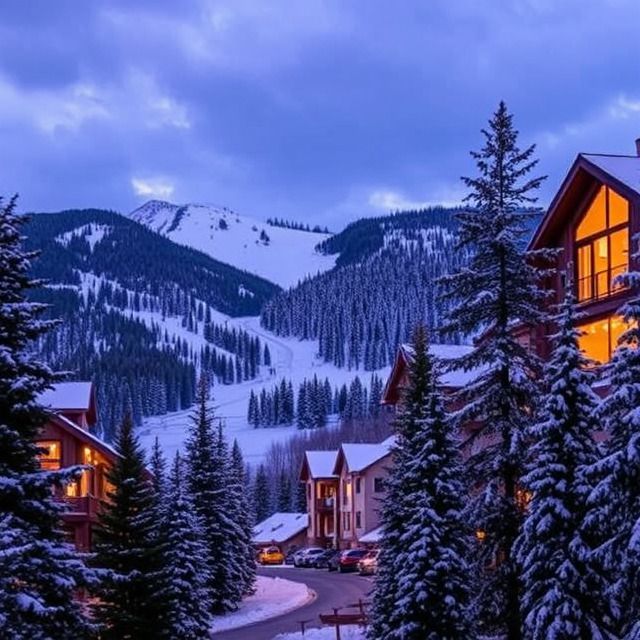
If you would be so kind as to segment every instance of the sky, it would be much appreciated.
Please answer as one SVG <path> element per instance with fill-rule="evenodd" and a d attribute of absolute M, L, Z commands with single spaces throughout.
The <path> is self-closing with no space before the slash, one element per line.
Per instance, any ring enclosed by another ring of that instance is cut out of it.
<path fill-rule="evenodd" d="M 635 154 L 634 140 L 640 136 L 640 2 L 636 0 L 341 0 L 254 1 L 242 0 L 142 0 L 130 1 L 4 0 L 0 5 L 0 196 L 19 192 L 21 210 L 54 211 L 69 208 L 109 208 L 126 214 L 149 199 L 219 204 L 261 218 L 273 216 L 325 225 L 336 231 L 355 218 L 431 204 L 456 204 L 466 194 L 459 177 L 475 173 L 469 151 L 482 145 L 481 129 L 503 98 L 513 114 L 522 145 L 536 143 L 540 172 L 549 176 L 540 193 L 540 204 L 548 204 L 578 151 Z"/>

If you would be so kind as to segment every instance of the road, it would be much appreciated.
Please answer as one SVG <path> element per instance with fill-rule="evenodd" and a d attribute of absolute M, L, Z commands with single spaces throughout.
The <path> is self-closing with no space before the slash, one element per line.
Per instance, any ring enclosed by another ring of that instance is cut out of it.
<path fill-rule="evenodd" d="M 371 578 L 362 577 L 354 573 L 346 574 L 330 573 L 326 570 L 280 568 L 258 569 L 261 575 L 283 578 L 304 583 L 317 594 L 312 602 L 289 613 L 237 629 L 217 633 L 213 637 L 217 640 L 271 640 L 280 633 L 300 631 L 300 620 L 311 620 L 307 627 L 319 626 L 319 613 L 330 613 L 334 607 L 342 607 L 355 603 L 360 599 L 367 600 L 373 586 Z"/>

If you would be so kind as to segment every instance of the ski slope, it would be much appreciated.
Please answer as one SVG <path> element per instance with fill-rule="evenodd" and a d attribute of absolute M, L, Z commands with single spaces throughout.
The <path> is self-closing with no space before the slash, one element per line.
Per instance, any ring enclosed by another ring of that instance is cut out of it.
<path fill-rule="evenodd" d="M 227 208 L 201 204 L 178 205 L 155 200 L 147 203 L 130 214 L 131 218 L 177 243 L 201 251 L 222 262 L 257 275 L 285 288 L 289 288 L 308 276 L 331 269 L 335 264 L 335 256 L 322 255 L 315 251 L 315 246 L 330 235 L 271 226 L 262 221 L 243 215 L 238 214 Z"/>
<path fill-rule="evenodd" d="M 246 461 L 252 464 L 260 464 L 271 442 L 283 441 L 300 432 L 295 425 L 283 427 L 255 428 L 247 423 L 248 400 L 251 390 L 257 393 L 263 388 L 269 389 L 282 378 L 291 379 L 296 393 L 299 383 L 306 378 L 311 378 L 316 374 L 320 379 L 329 378 L 333 387 L 348 384 L 358 375 L 367 387 L 372 372 L 341 369 L 316 357 L 317 343 L 313 341 L 301 341 L 295 338 L 280 338 L 261 328 L 257 317 L 235 319 L 228 318 L 227 322 L 243 328 L 269 346 L 275 374 L 270 374 L 266 369 L 258 379 L 232 385 L 218 385 L 214 387 L 211 405 L 215 411 L 215 415 L 223 421 L 227 438 L 230 442 L 237 439 Z M 150 449 L 157 435 L 166 456 L 171 457 L 183 447 L 189 427 L 192 410 L 185 410 L 161 416 L 146 418 L 138 433 L 145 449 Z M 390 366 L 376 372 L 385 380 L 390 372 Z"/>

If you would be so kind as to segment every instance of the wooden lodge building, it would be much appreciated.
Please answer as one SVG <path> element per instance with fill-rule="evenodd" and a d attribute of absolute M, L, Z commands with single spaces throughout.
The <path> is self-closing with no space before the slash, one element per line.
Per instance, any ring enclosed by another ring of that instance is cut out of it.
<path fill-rule="evenodd" d="M 91 549 L 92 529 L 101 500 L 106 498 L 107 484 L 105 473 L 118 456 L 115 450 L 91 433 L 91 428 L 95 426 L 97 420 L 94 384 L 87 382 L 67 382 L 57 384 L 40 396 L 39 402 L 49 410 L 49 417 L 36 443 L 44 450 L 40 455 L 40 462 L 43 469 L 54 470 L 77 465 L 89 466 L 78 479 L 56 493 L 56 497 L 68 507 L 63 515 L 64 528 L 77 548 L 83 552 Z"/>

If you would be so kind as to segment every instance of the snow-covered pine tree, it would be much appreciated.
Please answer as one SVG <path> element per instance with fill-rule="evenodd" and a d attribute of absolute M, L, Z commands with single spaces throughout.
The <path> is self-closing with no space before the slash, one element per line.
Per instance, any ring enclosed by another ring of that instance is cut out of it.
<path fill-rule="evenodd" d="M 260 464 L 256 472 L 253 491 L 253 499 L 256 521 L 258 524 L 274 513 L 272 506 L 272 498 L 269 480 L 264 465 Z"/>
<path fill-rule="evenodd" d="M 239 527 L 241 534 L 236 542 L 238 559 L 241 571 L 242 595 L 251 594 L 255 588 L 256 573 L 255 554 L 253 543 L 253 534 L 254 518 L 252 506 L 248 493 L 244 461 L 238 441 L 234 440 L 231 453 L 231 464 L 229 484 L 232 495 L 233 510 L 236 514 L 232 517 Z"/>
<path fill-rule="evenodd" d="M 579 330 L 575 328 L 576 315 L 571 280 L 567 279 L 566 297 L 555 319 L 556 333 L 553 337 L 552 357 L 545 367 L 546 377 L 544 405 L 530 432 L 532 447 L 527 474 L 522 478 L 523 495 L 530 498 L 522 531 L 514 546 L 516 558 L 521 567 L 523 635 L 528 640 L 605 639 L 609 637 L 602 627 L 602 615 L 594 607 L 597 586 L 589 569 L 589 548 L 582 529 L 590 487 L 584 470 L 598 460 L 598 453 L 593 434 L 600 426 L 595 413 L 599 400 L 591 388 L 593 373 L 578 344 Z"/>
<path fill-rule="evenodd" d="M 22 251 L 20 229 L 25 220 L 15 213 L 16 202 L 14 198 L 4 205 L 0 200 L 0 514 L 0 637 L 21 640 L 52 638 L 68 639 L 86 637 L 91 627 L 74 598 L 74 592 L 92 576 L 70 545 L 65 542 L 60 527 L 60 508 L 52 501 L 52 488 L 61 486 L 77 476 L 80 470 L 42 471 L 38 461 L 39 450 L 34 443 L 47 418 L 45 410 L 37 403 L 37 396 L 54 382 L 52 371 L 33 356 L 32 343 L 48 331 L 52 323 L 39 319 L 46 306 L 26 301 L 26 293 L 40 283 L 28 277 L 34 254 Z"/>
<path fill-rule="evenodd" d="M 225 507 L 224 469 L 217 468 L 220 463 L 218 457 L 216 436 L 213 425 L 213 417 L 209 405 L 209 391 L 206 379 L 201 378 L 198 388 L 197 405 L 192 417 L 187 443 L 186 476 L 189 489 L 192 496 L 195 509 L 201 522 L 207 555 L 203 560 L 210 568 L 207 585 L 210 597 L 211 614 L 223 613 L 229 607 L 226 599 L 228 586 L 227 581 L 224 532 L 221 520 L 221 512 Z"/>
<path fill-rule="evenodd" d="M 611 362 L 603 372 L 609 383 L 609 395 L 602 401 L 597 414 L 601 426 L 611 437 L 605 444 L 603 458 L 590 469 L 590 476 L 595 486 L 589 498 L 589 509 L 585 522 L 585 529 L 593 541 L 592 565 L 608 585 L 605 589 L 603 601 L 611 607 L 618 636 L 627 640 L 639 640 L 640 633 L 640 271 L 630 271 L 616 279 L 616 284 L 629 288 L 633 294 L 618 312 L 627 324 L 627 329 L 620 338 Z M 640 252 L 637 248 L 633 253 L 635 265 L 640 261 Z"/>
<path fill-rule="evenodd" d="M 470 420 L 483 425 L 477 433 L 493 443 L 468 459 L 469 475 L 482 489 L 476 492 L 471 517 L 476 527 L 486 532 L 483 548 L 489 562 L 500 559 L 497 570 L 485 573 L 484 587 L 478 590 L 479 617 L 489 625 L 494 623 L 505 628 L 508 640 L 518 640 L 521 636 L 519 578 L 511 549 L 521 527 L 522 511 L 518 502 L 518 484 L 526 451 L 525 433 L 531 421 L 532 405 L 539 393 L 535 379 L 540 367 L 537 359 L 513 334 L 513 323 L 529 326 L 540 323 L 544 296 L 537 284 L 539 276 L 531 261 L 533 257 L 524 251 L 527 214 L 521 210 L 535 201 L 533 194 L 544 178 L 530 176 L 538 161 L 533 158 L 534 145 L 523 150 L 518 147 L 518 135 L 506 106 L 502 101 L 483 133 L 486 145 L 478 152 L 471 152 L 477 163 L 478 177 L 463 179 L 470 192 L 466 199 L 473 208 L 459 213 L 459 239 L 457 250 L 471 249 L 473 253 L 467 267 L 442 279 L 446 292 L 446 300 L 451 302 L 446 329 L 470 337 L 482 336 L 471 353 L 451 362 L 452 367 L 480 371 L 457 397 L 466 406 L 458 412 L 459 426 Z"/>
<path fill-rule="evenodd" d="M 292 496 L 291 480 L 284 467 L 280 472 L 278 479 L 277 509 L 282 512 L 287 512 L 291 510 Z"/>
<path fill-rule="evenodd" d="M 163 615 L 164 623 L 161 637 L 170 640 L 199 640 L 208 636 L 211 619 L 208 585 L 209 577 L 209 565 L 204 560 L 208 556 L 202 524 L 191 499 L 191 495 L 187 487 L 183 462 L 176 453 L 171 473 L 167 494 L 166 519 L 167 543 L 162 554 Z"/>
<path fill-rule="evenodd" d="M 95 565 L 105 571 L 95 592 L 96 600 L 93 606 L 95 618 L 102 626 L 100 637 L 109 640 L 157 638 L 162 628 L 161 598 L 157 589 L 160 565 L 157 530 L 160 524 L 156 518 L 153 484 L 145 469 L 144 455 L 136 436 L 130 416 L 126 415 L 117 434 L 115 447 L 119 454 L 115 464 L 106 472 L 106 479 L 112 488 L 102 506 L 94 534 L 95 548 Z"/>
<path fill-rule="evenodd" d="M 397 437 L 383 508 L 383 537 L 374 604 L 374 614 L 369 636 L 372 640 L 415 640 L 468 639 L 473 637 L 472 622 L 469 612 L 469 590 L 468 569 L 464 558 L 468 543 L 468 532 L 463 521 L 463 500 L 465 489 L 462 480 L 462 467 L 451 421 L 445 412 L 442 396 L 437 388 L 437 376 L 433 359 L 429 355 L 425 328 L 417 327 L 413 341 L 413 358 L 409 368 L 409 384 L 403 395 L 402 411 L 395 424 Z"/>

